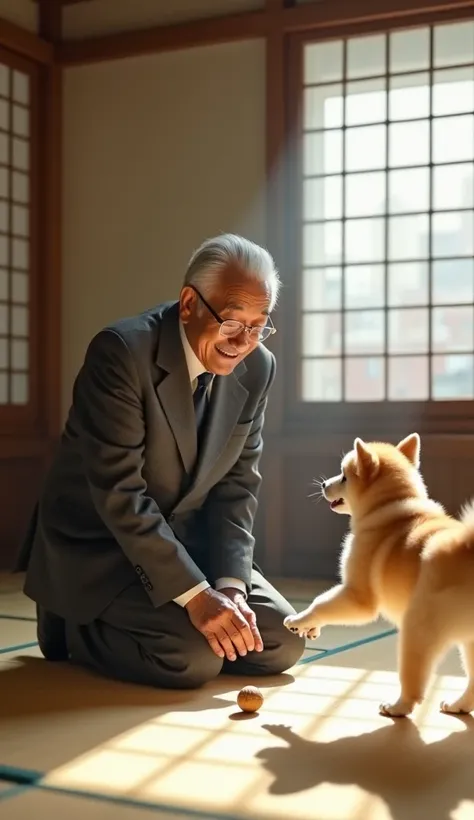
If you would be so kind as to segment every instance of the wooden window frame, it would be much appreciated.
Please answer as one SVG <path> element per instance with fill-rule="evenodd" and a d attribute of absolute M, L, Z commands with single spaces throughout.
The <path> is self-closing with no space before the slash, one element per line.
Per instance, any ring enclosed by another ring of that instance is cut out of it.
<path fill-rule="evenodd" d="M 356 432 L 361 435 L 387 435 L 416 430 L 422 434 L 474 433 L 474 400 L 422 401 L 311 402 L 301 400 L 301 314 L 302 268 L 301 260 L 302 192 L 300 123 L 302 110 L 303 54 L 305 44 L 378 33 L 474 19 L 474 9 L 441 9 L 431 13 L 409 14 L 381 20 L 371 19 L 325 29 L 309 28 L 289 36 L 287 55 L 286 114 L 285 204 L 284 265 L 284 291 L 277 326 L 281 326 L 282 340 L 278 354 L 283 366 L 283 429 L 288 432 L 316 431 L 320 434 L 340 434 Z"/>

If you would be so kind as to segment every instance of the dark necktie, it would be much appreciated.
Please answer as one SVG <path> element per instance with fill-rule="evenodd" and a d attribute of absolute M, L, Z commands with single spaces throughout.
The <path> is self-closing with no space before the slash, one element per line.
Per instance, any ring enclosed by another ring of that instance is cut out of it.
<path fill-rule="evenodd" d="M 211 380 L 212 380 L 212 374 L 207 372 L 200 374 L 197 380 L 197 385 L 193 395 L 194 409 L 195 409 L 196 425 L 198 433 L 198 439 L 199 437 L 199 432 L 203 422 L 207 405 L 207 390 Z"/>

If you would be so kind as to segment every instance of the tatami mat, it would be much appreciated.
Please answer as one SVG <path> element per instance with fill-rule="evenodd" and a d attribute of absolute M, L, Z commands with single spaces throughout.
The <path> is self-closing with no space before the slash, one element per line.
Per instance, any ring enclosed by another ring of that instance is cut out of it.
<path fill-rule="evenodd" d="M 456 652 L 451 652 L 432 680 L 426 701 L 410 719 L 394 721 L 378 715 L 378 704 L 397 697 L 396 636 L 374 639 L 373 625 L 367 630 L 325 630 L 316 643 L 330 650 L 319 654 L 309 648 L 305 660 L 285 675 L 252 681 L 223 676 L 201 690 L 190 692 L 168 692 L 113 682 L 67 664 L 45 663 L 36 647 L 0 654 L 0 778 L 11 780 L 0 785 L 0 817 L 4 820 L 64 820 L 113 820 L 136 820 L 140 817 L 210 820 L 281 820 L 472 820 L 474 816 L 474 780 L 472 776 L 472 753 L 474 749 L 474 719 L 439 714 L 440 699 L 455 697 L 464 685 Z M 260 686 L 266 701 L 258 714 L 245 717 L 235 706 L 238 690 L 248 681 Z M 0 620 L 2 639 L 32 638 L 34 623 Z"/>
<path fill-rule="evenodd" d="M 128 803 L 107 802 L 95 799 L 79 797 L 34 789 L 17 789 L 17 795 L 13 795 L 13 790 L 9 786 L 10 794 L 6 794 L 2 803 L 2 792 L 0 783 L 0 817 L 4 820 L 29 820 L 33 817 L 37 820 L 88 820 L 190 820 L 189 815 L 176 812 L 172 810 L 161 811 L 155 807 L 134 806 Z"/>

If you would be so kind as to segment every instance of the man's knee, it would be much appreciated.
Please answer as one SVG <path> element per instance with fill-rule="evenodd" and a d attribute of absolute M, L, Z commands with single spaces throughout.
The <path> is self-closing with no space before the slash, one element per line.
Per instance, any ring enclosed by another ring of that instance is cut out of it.
<path fill-rule="evenodd" d="M 210 647 L 206 640 L 202 642 L 198 642 L 191 644 L 183 650 L 182 664 L 180 664 L 180 669 L 174 673 L 175 681 L 174 686 L 177 688 L 190 689 L 199 688 L 216 678 L 220 674 L 223 664 L 223 660 L 216 655 Z"/>

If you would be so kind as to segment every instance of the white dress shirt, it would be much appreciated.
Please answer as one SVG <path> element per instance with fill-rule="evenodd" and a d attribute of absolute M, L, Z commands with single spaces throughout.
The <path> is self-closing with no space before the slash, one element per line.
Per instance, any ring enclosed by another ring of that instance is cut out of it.
<path fill-rule="evenodd" d="M 183 324 L 180 321 L 179 326 L 180 335 L 185 355 L 193 393 L 197 386 L 197 380 L 199 376 L 206 371 L 192 349 L 188 341 Z M 178 604 L 183 607 L 194 597 L 200 592 L 211 585 L 206 581 L 203 581 L 173 600 Z M 246 598 L 246 585 L 242 580 L 230 577 L 223 577 L 216 580 L 216 589 L 232 587 L 242 592 Z M 213 379 L 208 388 L 209 394 L 212 390 Z"/>

